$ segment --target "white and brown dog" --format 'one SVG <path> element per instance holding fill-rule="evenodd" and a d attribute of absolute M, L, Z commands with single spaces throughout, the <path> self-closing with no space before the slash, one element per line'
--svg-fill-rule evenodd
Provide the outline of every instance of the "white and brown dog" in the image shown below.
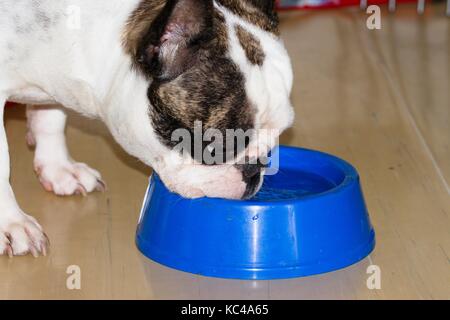
<path fill-rule="evenodd" d="M 59 195 L 85 193 L 104 188 L 100 174 L 83 163 L 76 162 L 69 156 L 64 135 L 66 117 L 62 106 L 104 121 L 117 141 L 129 152 L 153 168 L 171 190 L 189 198 L 205 196 L 232 198 L 244 198 L 253 195 L 261 185 L 263 170 L 259 164 L 237 165 L 227 160 L 222 164 L 214 165 L 182 161 L 182 155 L 174 149 L 171 133 L 178 128 L 192 129 L 195 121 L 201 121 L 204 128 L 231 129 L 272 129 L 281 132 L 292 123 L 293 113 L 289 98 L 292 84 L 292 72 L 289 58 L 278 34 L 278 21 L 271 0 L 0 0 L 0 107 L 2 117 L 6 100 L 27 104 L 28 128 L 28 141 L 35 145 L 34 167 L 44 188 Z M 1 125 L 0 134 L 0 255 L 46 254 L 47 239 L 41 227 L 34 218 L 24 213 L 18 205 L 9 182 L 10 166 L 5 130 Z M 256 141 L 249 141 L 245 149 L 255 150 Z M 242 152 L 235 150 L 233 158 L 238 158 Z M 78 23 L 74 23 L 74 14 L 78 14 Z M 258 151 L 250 156 L 262 156 Z"/>

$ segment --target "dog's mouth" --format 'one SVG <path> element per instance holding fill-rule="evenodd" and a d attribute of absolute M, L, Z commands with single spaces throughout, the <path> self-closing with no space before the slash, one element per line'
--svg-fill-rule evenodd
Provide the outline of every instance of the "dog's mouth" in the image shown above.
<path fill-rule="evenodd" d="M 250 198 L 260 189 L 263 179 L 263 169 L 251 166 L 244 169 L 235 165 L 227 165 L 207 166 L 206 165 L 187 165 L 169 170 L 165 169 L 158 171 L 159 176 L 169 190 L 176 193 L 186 198 L 199 198 L 203 197 L 232 199 L 237 200 Z"/>

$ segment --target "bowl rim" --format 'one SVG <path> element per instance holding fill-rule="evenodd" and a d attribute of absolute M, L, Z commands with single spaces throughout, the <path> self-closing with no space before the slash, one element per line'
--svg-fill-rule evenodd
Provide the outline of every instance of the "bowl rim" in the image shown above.
<path fill-rule="evenodd" d="M 270 207 L 275 205 L 279 206 L 294 205 L 301 202 L 310 201 L 344 191 L 359 180 L 359 175 L 356 169 L 348 162 L 338 157 L 325 152 L 305 148 L 283 145 L 279 145 L 274 148 L 279 148 L 280 150 L 288 150 L 292 152 L 298 152 L 317 155 L 328 162 L 335 168 L 341 171 L 344 175 L 344 179 L 334 187 L 321 192 L 307 195 L 297 198 L 266 201 L 248 199 L 248 200 L 233 199 L 211 198 L 204 197 L 193 199 L 183 198 L 181 195 L 175 194 L 185 200 L 193 202 L 214 202 L 215 205 L 242 206 L 247 206 Z M 150 177 L 150 181 L 153 179 L 170 193 L 172 193 L 164 184 L 157 173 L 158 172 L 153 171 Z"/>

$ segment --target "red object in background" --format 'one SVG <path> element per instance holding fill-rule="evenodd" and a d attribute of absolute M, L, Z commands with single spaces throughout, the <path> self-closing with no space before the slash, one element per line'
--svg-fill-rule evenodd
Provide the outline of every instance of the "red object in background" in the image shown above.
<path fill-rule="evenodd" d="M 349 6 L 360 6 L 360 0 L 276 0 L 276 7 L 278 11 L 291 10 L 315 9 L 334 8 Z M 376 5 L 387 4 L 389 0 L 367 0 L 367 5 L 375 4 Z M 417 2 L 417 0 L 396 0 L 396 3 Z"/>

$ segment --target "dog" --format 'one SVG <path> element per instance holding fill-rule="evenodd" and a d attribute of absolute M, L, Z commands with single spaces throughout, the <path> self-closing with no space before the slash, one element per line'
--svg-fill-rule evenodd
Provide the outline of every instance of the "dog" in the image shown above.
<path fill-rule="evenodd" d="M 238 199 L 250 197 L 258 191 L 263 180 L 264 166 L 248 160 L 264 157 L 275 144 L 279 134 L 291 125 L 294 115 L 290 100 L 293 77 L 291 63 L 278 31 L 278 18 L 271 0 L 0 0 L 0 108 L 2 118 L 6 101 L 27 105 L 27 142 L 35 147 L 34 168 L 44 188 L 58 195 L 84 194 L 105 188 L 100 173 L 85 164 L 74 161 L 68 153 L 64 135 L 66 117 L 64 107 L 104 121 L 115 139 L 129 153 L 153 168 L 170 190 L 188 198 L 207 197 Z M 10 170 L 7 140 L 3 124 L 0 131 L 0 255 L 46 255 L 48 240 L 41 226 L 33 217 L 23 212 L 17 203 L 9 182 Z M 226 158 L 223 163 L 211 165 L 197 160 L 190 151 L 187 155 L 178 151 L 172 138 L 173 132 L 180 128 L 192 133 L 196 122 L 202 123 L 203 131 L 214 128 L 222 132 L 231 129 L 252 130 L 271 130 L 279 133 L 262 144 L 250 136 L 242 149 L 234 148 L 231 156 L 224 150 L 212 150 L 203 143 L 201 147 Z M 246 158 L 240 165 L 235 161 Z"/>

